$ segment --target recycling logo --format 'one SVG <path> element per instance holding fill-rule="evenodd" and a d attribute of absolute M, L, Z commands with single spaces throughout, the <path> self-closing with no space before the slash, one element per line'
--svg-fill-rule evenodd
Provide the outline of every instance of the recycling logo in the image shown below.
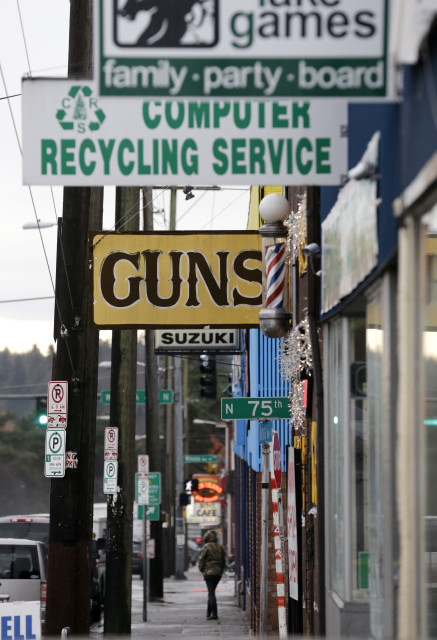
<path fill-rule="evenodd" d="M 63 129 L 72 131 L 74 130 L 79 133 L 85 133 L 88 131 L 97 131 L 103 123 L 106 117 L 104 111 L 98 107 L 97 98 L 93 97 L 91 87 L 76 85 L 72 86 L 68 94 L 62 101 L 62 108 L 57 110 L 56 117 Z"/>

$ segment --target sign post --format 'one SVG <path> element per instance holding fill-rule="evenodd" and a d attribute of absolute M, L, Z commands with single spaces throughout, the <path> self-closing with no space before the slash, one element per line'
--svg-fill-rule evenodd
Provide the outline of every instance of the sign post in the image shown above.
<path fill-rule="evenodd" d="M 277 588 L 277 598 L 279 629 L 279 636 L 282 640 L 287 637 L 284 579 L 283 527 L 282 504 L 281 482 L 282 476 L 282 472 L 281 449 L 278 434 L 275 430 L 273 433 L 273 443 L 271 451 L 271 464 L 272 502 L 273 518 L 274 540 L 276 566 Z"/>
<path fill-rule="evenodd" d="M 254 398 L 221 398 L 221 416 L 222 420 L 237 419 L 247 419 L 272 420 L 286 418 L 290 418 L 290 399 L 287 397 L 261 398 L 252 397 Z"/>

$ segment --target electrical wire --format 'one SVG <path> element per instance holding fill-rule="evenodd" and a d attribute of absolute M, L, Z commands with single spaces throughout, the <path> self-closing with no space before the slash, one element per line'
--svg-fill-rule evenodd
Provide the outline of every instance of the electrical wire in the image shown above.
<path fill-rule="evenodd" d="M 118 227 L 114 224 L 108 231 L 104 232 L 97 242 L 93 245 L 93 249 L 107 236 L 114 231 L 119 231 L 129 222 L 133 219 L 140 214 L 140 211 L 138 210 Z M 152 204 L 162 193 L 170 187 L 166 187 L 165 189 L 156 196 L 151 198 L 153 199 L 142 206 L 144 208 Z M 140 198 L 139 198 L 126 213 L 127 216 L 133 209 L 137 208 L 140 203 Z"/>
<path fill-rule="evenodd" d="M 35 301 L 42 300 L 53 299 L 56 297 L 54 296 L 40 296 L 42 297 L 38 297 L 24 298 L 18 299 L 0 300 L 0 304 L 7 303 L 13 303 L 22 302 Z"/>
<path fill-rule="evenodd" d="M 28 185 L 28 190 L 31 201 L 36 223 L 38 228 L 41 243 L 44 255 L 55 300 L 55 304 L 60 318 L 61 325 L 63 325 L 62 316 L 56 294 L 53 276 L 51 271 L 46 248 L 39 223 L 39 218 L 37 213 L 36 206 L 31 187 Z M 21 156 L 23 156 L 22 148 L 10 100 L 8 100 L 8 106 L 13 125 L 15 135 Z M 0 73 L 5 91 L 6 95 L 8 95 L 8 91 L 2 65 L 0 61 Z M 71 354 L 67 340 L 66 341 L 66 345 L 71 367 L 74 375 L 74 367 Z"/>
<path fill-rule="evenodd" d="M 23 94 L 19 93 L 18 94 L 14 94 L 8 95 L 1 97 L 0 96 L 0 100 L 6 100 L 4 99 L 10 100 L 10 99 L 15 97 L 19 97 Z"/>
<path fill-rule="evenodd" d="M 16 0 L 17 8 L 19 16 L 21 28 L 25 50 L 28 66 L 29 72 L 30 77 L 31 75 L 31 69 L 26 39 L 25 37 L 23 24 L 21 12 L 19 2 L 19 0 Z"/>
<path fill-rule="evenodd" d="M 213 219 L 214 220 L 227 210 L 228 208 L 234 204 L 242 197 L 247 194 L 247 192 L 251 190 L 250 189 L 246 189 L 232 201 L 222 209 L 208 221 L 209 222 L 199 229 L 202 230 L 212 223 Z"/>
<path fill-rule="evenodd" d="M 177 223 L 178 223 L 187 215 L 188 215 L 195 206 L 198 205 L 202 198 L 206 195 L 207 191 L 203 191 L 202 193 L 196 200 L 181 216 L 177 218 Z"/>

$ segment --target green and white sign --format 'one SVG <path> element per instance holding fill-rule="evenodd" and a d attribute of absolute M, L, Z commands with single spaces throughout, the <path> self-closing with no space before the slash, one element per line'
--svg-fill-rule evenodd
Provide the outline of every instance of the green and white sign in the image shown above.
<path fill-rule="evenodd" d="M 45 469 L 44 473 L 45 477 L 65 477 L 65 453 L 66 433 L 64 429 L 56 430 L 49 429 L 46 431 L 45 452 Z"/>
<path fill-rule="evenodd" d="M 100 95 L 127 96 L 220 98 L 247 97 L 263 98 L 272 97 L 384 97 L 387 93 L 387 0 L 313 0 L 307 2 L 286 0 L 193 0 L 189 2 L 158 2 L 151 13 L 149 4 L 127 0 L 95 1 L 95 61 Z"/>
<path fill-rule="evenodd" d="M 270 420 L 286 418 L 290 418 L 290 399 L 287 397 L 259 398 L 221 398 L 221 417 L 223 420 L 238 419 L 259 419 Z"/>
<path fill-rule="evenodd" d="M 141 520 L 143 519 L 144 508 L 146 512 L 146 520 L 155 521 L 159 521 L 160 517 L 160 509 L 159 505 L 138 505 L 138 519 Z"/>
<path fill-rule="evenodd" d="M 276 98 L 267 100 L 241 99 L 178 99 L 132 98 L 126 100 L 110 97 L 99 97 L 95 83 L 64 80 L 25 79 L 23 83 L 23 163 L 25 184 L 85 186 L 156 184 L 241 184 L 338 185 L 347 169 L 347 102 L 343 100 Z"/>
<path fill-rule="evenodd" d="M 104 461 L 104 479 L 103 494 L 117 494 L 118 476 L 118 461 Z"/>
<path fill-rule="evenodd" d="M 159 505 L 161 502 L 161 472 L 150 472 L 148 476 L 148 489 L 147 505 Z M 146 489 L 140 485 L 146 480 L 139 477 L 137 472 L 135 475 L 136 498 L 136 502 L 140 503 L 140 494 L 145 495 L 147 494 L 147 489 Z"/>
<path fill-rule="evenodd" d="M 218 461 L 218 456 L 214 454 L 187 454 L 183 456 L 183 460 L 184 464 L 187 463 L 210 463 L 208 462 L 214 463 Z"/>
<path fill-rule="evenodd" d="M 159 403 L 166 404 L 171 404 L 173 401 L 173 390 L 169 389 L 164 390 L 159 390 Z M 136 390 L 136 404 L 144 404 L 146 400 L 145 390 Z M 101 392 L 100 398 L 102 404 L 110 404 L 110 391 L 106 390 Z"/>

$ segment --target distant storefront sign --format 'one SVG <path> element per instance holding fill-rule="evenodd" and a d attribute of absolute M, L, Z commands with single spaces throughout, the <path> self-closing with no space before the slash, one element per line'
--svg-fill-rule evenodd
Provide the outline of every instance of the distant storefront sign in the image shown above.
<path fill-rule="evenodd" d="M 91 298 L 93 326 L 97 328 L 125 328 L 210 326 L 257 326 L 262 294 L 261 283 L 262 272 L 260 233 L 247 231 L 243 232 L 115 233 L 97 233 L 92 238 L 92 294 Z"/>
<path fill-rule="evenodd" d="M 226 352 L 240 352 L 240 331 L 237 329 L 198 329 L 170 330 L 155 330 L 155 353 L 203 351 Z"/>
<path fill-rule="evenodd" d="M 263 100 L 247 99 L 157 99 L 152 97 L 124 99 L 98 96 L 96 82 L 47 79 L 24 79 L 23 84 L 23 178 L 25 184 L 65 185 L 78 186 L 181 184 L 243 184 L 338 185 L 347 167 L 347 105 L 346 100 L 294 98 L 286 97 Z"/>
<path fill-rule="evenodd" d="M 186 2 L 157 2 L 152 13 L 150 4 L 126 0 L 97 0 L 95 4 L 95 61 L 100 95 L 124 96 L 221 97 L 254 97 L 261 98 L 286 96 L 317 97 L 385 97 L 387 89 L 386 43 L 388 2 L 384 0 L 313 0 L 309 2 L 279 2 L 271 0 L 193 0 Z"/>

